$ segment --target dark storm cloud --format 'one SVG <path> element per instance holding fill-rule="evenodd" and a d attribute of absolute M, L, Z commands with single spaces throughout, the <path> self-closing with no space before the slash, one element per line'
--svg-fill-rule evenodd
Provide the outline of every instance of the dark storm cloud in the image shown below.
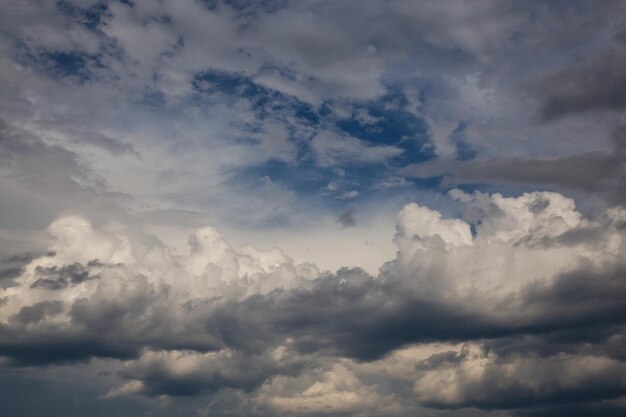
<path fill-rule="evenodd" d="M 218 334 L 213 334 L 204 329 L 203 322 L 211 310 L 202 302 L 199 307 L 181 306 L 186 313 L 185 319 L 190 321 L 182 326 L 176 321 L 175 314 L 176 307 L 168 303 L 168 287 L 157 288 L 140 276 L 121 284 L 120 295 L 105 296 L 111 289 L 105 280 L 92 297 L 79 297 L 71 302 L 51 301 L 24 307 L 11 318 L 10 324 L 0 326 L 0 356 L 6 356 L 17 364 L 46 364 L 82 361 L 95 357 L 103 357 L 125 359 L 138 356 L 144 347 L 209 351 L 220 349 L 223 345 Z M 51 270 L 57 277 L 48 281 L 38 278 L 32 287 L 36 290 L 42 289 L 60 292 L 95 278 L 81 265 L 72 264 L 57 268 L 43 268 L 35 273 L 47 275 Z M 61 312 L 64 308 L 69 310 L 70 326 L 63 326 L 45 319 Z M 29 322 L 37 326 L 26 326 Z M 120 269 L 119 264 L 112 269 Z"/>
<path fill-rule="evenodd" d="M 611 361 L 615 364 L 622 364 L 626 358 L 626 328 L 623 324 L 617 325 L 604 324 L 598 326 L 580 327 L 575 330 L 565 328 L 561 330 L 534 334 L 527 333 L 486 340 L 481 342 L 486 351 L 502 360 L 511 360 L 517 358 L 533 358 L 539 360 L 562 357 L 585 357 Z"/>
<path fill-rule="evenodd" d="M 219 327 L 225 343 L 241 355 L 219 361 L 225 376 L 217 371 L 172 375 L 164 363 L 134 364 L 124 376 L 144 382 L 143 393 L 150 394 L 188 395 L 228 388 L 254 387 L 271 375 L 289 373 L 298 368 L 263 371 L 265 360 L 262 352 L 281 344 L 288 338 L 293 349 L 308 358 L 350 357 L 362 362 L 377 359 L 406 344 L 434 341 L 476 341 L 487 348 L 481 355 L 487 361 L 489 349 L 498 356 L 486 365 L 484 375 L 478 380 L 470 380 L 460 387 L 462 399 L 451 401 L 424 398 L 422 403 L 435 408 L 450 409 L 473 407 L 485 410 L 531 408 L 546 405 L 585 403 L 626 395 L 626 380 L 622 377 L 626 367 L 615 353 L 608 354 L 609 339 L 625 334 L 613 325 L 626 322 L 626 310 L 621 301 L 626 295 L 622 269 L 605 275 L 580 272 L 564 275 L 545 288 L 530 287 L 510 307 L 502 306 L 491 316 L 466 310 L 460 304 L 450 305 L 403 296 L 407 291 L 395 290 L 358 271 L 345 271 L 323 278 L 307 290 L 274 293 L 228 304 L 209 320 Z M 417 367 L 418 374 L 456 369 L 476 359 L 467 350 L 433 355 Z M 243 361 L 249 372 L 243 381 L 238 380 L 239 368 L 227 371 L 231 360 Z M 567 375 L 578 368 L 589 377 L 567 382 Z M 553 380 L 554 373 L 564 375 Z"/>
<path fill-rule="evenodd" d="M 589 112 L 614 111 L 626 110 L 626 74 L 623 69 L 626 65 L 626 31 L 618 35 L 616 40 L 618 45 L 592 58 L 590 63 L 580 64 L 576 63 L 558 72 L 544 76 L 536 82 L 534 88 L 543 101 L 540 114 L 543 121 L 551 121 L 565 116 Z"/>
<path fill-rule="evenodd" d="M 583 269 L 557 277 L 553 283 L 541 286 L 533 284 L 524 290 L 506 322 L 512 325 L 510 334 L 497 338 L 481 339 L 483 350 L 477 353 L 465 350 L 434 355 L 420 365 L 418 370 L 433 373 L 457 372 L 457 395 L 451 398 L 428 391 L 434 387 L 423 386 L 424 403 L 439 408 L 476 407 L 482 409 L 526 409 L 514 415 L 535 415 L 533 410 L 545 408 L 555 411 L 561 407 L 581 413 L 585 410 L 599 409 L 618 410 L 609 404 L 599 406 L 593 402 L 626 396 L 626 366 L 624 362 L 626 309 L 621 301 L 626 294 L 626 269 L 621 267 L 611 271 L 595 272 Z M 464 363 L 471 367 L 472 362 L 483 369 L 480 377 L 463 374 Z M 507 314 L 507 307 L 501 306 L 500 314 Z M 583 378 L 576 377 L 577 373 L 588 374 Z"/>
<path fill-rule="evenodd" d="M 626 322 L 626 308 L 621 301 L 626 294 L 626 267 L 620 267 L 610 270 L 597 272 L 591 269 L 582 269 L 559 276 L 549 285 L 532 285 L 525 289 L 523 299 L 524 307 L 531 311 L 540 311 L 542 325 L 548 326 L 553 325 L 574 330 L 578 327 L 609 325 Z"/>
<path fill-rule="evenodd" d="M 449 303 L 422 298 L 413 294 L 411 289 L 393 277 L 385 282 L 356 270 L 346 270 L 319 280 L 309 289 L 275 293 L 264 296 L 257 296 L 239 303 L 226 305 L 220 313 L 218 321 L 237 335 L 247 335 L 242 339 L 229 337 L 226 342 L 231 346 L 242 349 L 258 350 L 260 341 L 275 342 L 277 336 L 293 338 L 295 347 L 303 353 L 324 351 L 361 360 L 372 360 L 383 356 L 393 350 L 409 344 L 442 341 L 454 342 L 512 336 L 518 334 L 546 334 L 566 330 L 574 334 L 589 328 L 609 328 L 615 324 L 626 323 L 626 308 L 621 301 L 626 295 L 625 268 L 599 272 L 581 270 L 558 277 L 553 284 L 529 286 L 515 301 L 510 300 L 490 311 L 481 310 L 477 301 L 471 299 Z"/>
<path fill-rule="evenodd" d="M 236 334 L 253 335 L 252 340 L 268 339 L 269 333 L 274 336 L 267 341 L 288 337 L 292 338 L 295 348 L 304 353 L 313 353 L 319 351 L 350 357 L 360 360 L 371 360 L 379 358 L 392 350 L 413 342 L 426 342 L 440 340 L 459 340 L 497 335 L 506 329 L 492 319 L 470 309 L 407 296 L 403 289 L 385 285 L 359 270 L 345 270 L 334 276 L 323 278 L 310 289 L 254 297 L 241 303 L 226 306 L 227 310 L 220 318 L 220 323 L 239 322 Z M 246 337 L 245 341 L 229 340 L 236 348 L 253 349 Z"/>
<path fill-rule="evenodd" d="M 42 323 L 46 318 L 52 318 L 59 313 L 60 302 L 42 302 L 47 304 L 36 304 L 31 308 L 25 307 L 10 320 L 10 326 L 4 325 L 0 326 L 0 355 L 9 359 L 8 364 L 12 366 L 27 366 L 85 362 L 95 357 L 125 359 L 134 357 L 139 354 L 138 346 L 125 338 L 116 337 L 112 334 L 100 335 L 77 329 L 62 329 L 54 325 Z M 36 325 L 37 331 L 26 331 L 28 324 Z"/>

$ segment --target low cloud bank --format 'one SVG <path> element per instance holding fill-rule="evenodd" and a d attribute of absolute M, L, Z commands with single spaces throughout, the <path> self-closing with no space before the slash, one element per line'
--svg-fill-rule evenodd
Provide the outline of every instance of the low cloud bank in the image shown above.
<path fill-rule="evenodd" d="M 619 398 L 626 395 L 626 305 L 626 287 L 624 254 L 626 210 L 611 209 L 591 220 L 576 211 L 574 201 L 556 193 L 537 192 L 511 197 L 453 190 L 450 195 L 465 207 L 462 218 L 443 218 L 439 212 L 411 203 L 398 212 L 395 239 L 398 255 L 372 276 L 359 269 L 342 269 L 334 273 L 321 273 L 314 264 L 297 264 L 280 249 L 234 248 L 212 227 L 199 229 L 189 238 L 189 254 L 177 257 L 159 239 L 120 224 L 95 225 L 80 217 L 63 217 L 47 228 L 54 241 L 46 255 L 30 260 L 2 293 L 0 305 L 0 353 L 4 367 L 13 368 L 79 363 L 103 357 L 118 361 L 117 385 L 102 394 L 104 399 L 130 395 L 177 397 L 206 396 L 211 404 L 240 399 L 236 414 L 327 415 L 408 415 L 420 408 L 425 413 L 507 410 L 511 413 L 532 415 L 566 403 L 570 410 L 598 406 L 619 408 Z"/>

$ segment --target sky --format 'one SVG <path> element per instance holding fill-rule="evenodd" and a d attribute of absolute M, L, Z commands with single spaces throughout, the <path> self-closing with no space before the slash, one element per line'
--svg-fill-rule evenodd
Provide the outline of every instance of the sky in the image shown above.
<path fill-rule="evenodd" d="M 0 0 L 0 412 L 3 416 L 122 417 L 331 417 L 553 417 L 626 416 L 626 111 L 626 3 L 619 1 L 411 0 Z"/>

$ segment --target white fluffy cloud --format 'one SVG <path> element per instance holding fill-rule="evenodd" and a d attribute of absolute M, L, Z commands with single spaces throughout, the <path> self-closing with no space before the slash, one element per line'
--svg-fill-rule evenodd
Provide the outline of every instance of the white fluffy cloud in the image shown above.
<path fill-rule="evenodd" d="M 602 268 L 607 262 L 616 263 L 623 244 L 620 232 L 608 228 L 601 242 L 590 242 L 583 239 L 566 244 L 558 244 L 559 238 L 578 231 L 603 227 L 598 223 L 583 219 L 580 213 L 576 211 L 574 201 L 557 193 L 543 192 L 526 193 L 517 198 L 505 197 L 499 194 L 488 195 L 479 192 L 467 194 L 455 189 L 450 194 L 465 206 L 465 217 L 475 225 L 472 235 L 470 224 L 460 219 L 442 219 L 440 213 L 412 204 L 404 207 L 398 215 L 398 223 L 395 241 L 399 248 L 398 259 L 387 266 L 389 273 L 413 278 L 418 291 L 438 290 L 447 295 L 464 297 L 470 294 L 482 297 L 499 299 L 507 294 L 518 291 L 533 282 L 550 280 L 557 274 L 579 268 L 581 264 L 588 262 Z M 610 222 L 612 217 L 624 215 L 616 212 L 604 220 Z"/>

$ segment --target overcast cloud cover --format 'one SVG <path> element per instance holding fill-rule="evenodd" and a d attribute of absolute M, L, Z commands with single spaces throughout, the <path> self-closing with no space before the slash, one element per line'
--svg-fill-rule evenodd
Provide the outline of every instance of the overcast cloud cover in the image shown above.
<path fill-rule="evenodd" d="M 93 1 L 0 0 L 0 414 L 7 417 L 178 416 L 331 416 L 574 417 L 626 415 L 626 28 L 626 6 L 622 1 L 411 0 L 169 0 Z"/>

